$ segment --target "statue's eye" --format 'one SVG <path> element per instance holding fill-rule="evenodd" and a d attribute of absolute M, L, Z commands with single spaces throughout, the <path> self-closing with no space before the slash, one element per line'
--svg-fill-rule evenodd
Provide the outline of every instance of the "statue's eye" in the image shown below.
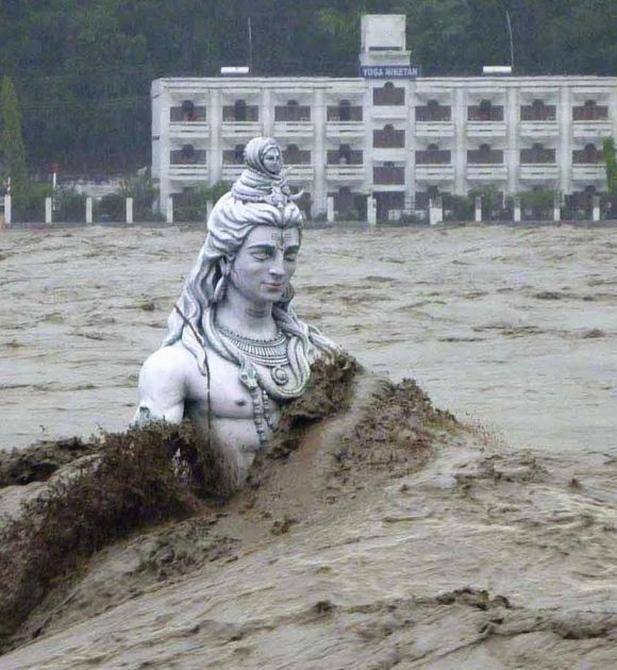
<path fill-rule="evenodd" d="M 257 260 L 265 260 L 269 258 L 273 255 L 273 250 L 266 248 L 260 248 L 262 249 L 257 249 L 252 252 L 252 256 Z"/>

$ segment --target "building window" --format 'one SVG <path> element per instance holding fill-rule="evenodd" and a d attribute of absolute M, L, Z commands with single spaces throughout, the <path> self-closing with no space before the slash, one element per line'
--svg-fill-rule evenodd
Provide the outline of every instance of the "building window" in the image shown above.
<path fill-rule="evenodd" d="M 310 164 L 311 158 L 311 152 L 307 150 L 300 150 L 297 144 L 290 144 L 283 152 L 283 159 L 286 164 L 293 165 L 305 165 Z"/>
<path fill-rule="evenodd" d="M 416 106 L 415 111 L 416 121 L 425 122 L 436 122 L 451 121 L 451 108 L 448 106 L 441 106 L 437 100 L 429 100 L 425 106 Z"/>
<path fill-rule="evenodd" d="M 530 149 L 521 149 L 520 159 L 522 164 L 554 164 L 556 161 L 556 153 L 555 149 L 545 149 L 543 145 L 537 143 Z"/>
<path fill-rule="evenodd" d="M 587 121 L 608 120 L 608 106 L 599 106 L 595 100 L 588 100 L 581 106 L 575 106 L 573 109 L 573 121 Z"/>
<path fill-rule="evenodd" d="M 241 144 L 237 144 L 234 148 L 234 160 L 236 164 L 242 164 L 244 161 L 244 155 L 245 145 Z"/>
<path fill-rule="evenodd" d="M 487 144 L 483 144 L 476 150 L 468 150 L 467 155 L 467 160 L 468 164 L 503 164 L 503 150 L 494 150 Z"/>
<path fill-rule="evenodd" d="M 437 144 L 429 144 L 426 150 L 422 151 L 416 151 L 415 156 L 417 166 L 418 165 L 434 165 L 451 164 L 451 152 L 448 150 L 440 150 Z"/>
<path fill-rule="evenodd" d="M 206 106 L 196 106 L 192 100 L 185 100 L 179 105 L 170 107 L 170 122 L 173 123 L 191 122 L 206 121 Z"/>
<path fill-rule="evenodd" d="M 386 124 L 382 130 L 373 130 L 373 144 L 374 148 L 405 148 L 405 130 L 395 130 L 393 124 Z"/>
<path fill-rule="evenodd" d="M 206 164 L 206 150 L 196 150 L 192 144 L 185 144 L 179 149 L 172 150 L 170 153 L 170 165 L 183 165 Z"/>
<path fill-rule="evenodd" d="M 554 121 L 556 118 L 556 107 L 553 105 L 546 105 L 543 100 L 535 99 L 531 105 L 525 105 L 521 106 L 521 121 Z"/>
<path fill-rule="evenodd" d="M 285 106 L 275 106 L 275 121 L 280 122 L 309 122 L 311 119 L 311 110 L 310 106 L 304 105 L 300 105 L 297 100 L 288 100 Z"/>
<path fill-rule="evenodd" d="M 327 150 L 327 165 L 362 165 L 363 161 L 363 154 L 362 150 L 353 150 L 349 144 L 341 144 L 337 150 Z"/>
<path fill-rule="evenodd" d="M 259 115 L 258 106 L 254 105 L 248 105 L 244 99 L 238 99 L 231 105 L 223 106 L 223 122 L 236 122 L 240 123 L 249 122 L 254 122 L 258 121 Z"/>
<path fill-rule="evenodd" d="M 342 100 L 336 105 L 328 105 L 327 110 L 327 120 L 330 122 L 355 122 L 363 120 L 363 111 L 362 106 L 352 106 L 350 100 Z"/>
<path fill-rule="evenodd" d="M 503 121 L 503 106 L 494 106 L 490 100 L 484 99 L 476 106 L 468 106 L 468 120 L 473 121 L 490 122 Z"/>
<path fill-rule="evenodd" d="M 583 150 L 573 150 L 573 164 L 597 164 L 602 162 L 602 154 L 593 143 L 588 143 Z"/>
<path fill-rule="evenodd" d="M 373 89 L 373 104 L 377 106 L 400 106 L 405 104 L 405 89 L 396 87 L 392 82 L 386 82 L 382 88 L 377 87 Z"/>

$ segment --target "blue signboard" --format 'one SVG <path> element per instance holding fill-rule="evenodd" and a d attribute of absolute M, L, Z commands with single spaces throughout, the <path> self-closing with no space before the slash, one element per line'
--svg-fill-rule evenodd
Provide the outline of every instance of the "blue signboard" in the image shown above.
<path fill-rule="evenodd" d="M 421 76 L 421 66 L 417 65 L 412 66 L 408 65 L 379 65 L 377 66 L 360 66 L 360 73 L 362 77 L 369 79 L 414 79 Z"/>

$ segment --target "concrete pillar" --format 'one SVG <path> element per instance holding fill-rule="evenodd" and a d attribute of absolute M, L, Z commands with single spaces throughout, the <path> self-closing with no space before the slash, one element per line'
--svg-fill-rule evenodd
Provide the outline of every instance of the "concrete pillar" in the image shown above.
<path fill-rule="evenodd" d="M 597 194 L 592 197 L 592 220 L 595 222 L 600 221 L 601 217 L 600 206 L 600 198 Z"/>
<path fill-rule="evenodd" d="M 465 91 L 462 86 L 455 90 L 454 96 L 452 117 L 454 124 L 455 139 L 454 150 L 455 192 L 458 195 L 466 195 L 466 163 L 467 159 L 466 152 L 466 122 Z"/>
<path fill-rule="evenodd" d="M 6 227 L 10 227 L 12 222 L 12 195 L 4 195 L 4 222 Z"/>
<path fill-rule="evenodd" d="M 86 200 L 86 213 L 85 211 L 86 224 L 92 224 L 93 222 L 93 202 L 92 197 L 87 197 Z"/>
<path fill-rule="evenodd" d="M 174 212 L 173 211 L 173 198 L 171 195 L 167 197 L 166 208 L 166 222 L 169 223 L 173 223 Z"/>
<path fill-rule="evenodd" d="M 311 194 L 313 201 L 316 205 L 318 212 L 323 211 L 324 203 L 328 209 L 326 200 L 328 190 L 326 182 L 326 119 L 327 119 L 324 89 L 319 88 L 314 91 L 311 112 L 314 130 L 312 150 L 313 180 L 311 190 Z"/>
<path fill-rule="evenodd" d="M 210 142 L 207 159 L 208 165 L 208 179 L 210 186 L 221 180 L 222 170 L 222 152 L 221 147 L 222 125 L 222 108 L 219 89 L 213 88 L 210 92 L 210 119 L 209 123 L 210 129 Z"/>
<path fill-rule="evenodd" d="M 482 222 L 482 197 L 480 196 L 476 196 L 475 199 L 475 222 L 478 223 Z"/>
<path fill-rule="evenodd" d="M 429 221 L 430 225 L 436 225 L 443 222 L 443 201 L 441 197 L 437 197 L 436 199 L 430 199 L 429 204 Z"/>
<path fill-rule="evenodd" d="M 46 197 L 45 200 L 45 223 L 49 225 L 50 224 L 52 223 L 52 205 L 53 205 L 51 197 Z"/>
<path fill-rule="evenodd" d="M 334 222 L 334 196 L 327 196 L 326 218 L 328 222 Z"/>
<path fill-rule="evenodd" d="M 561 206 L 560 195 L 556 193 L 554 201 L 553 216 L 553 220 L 558 223 L 561 219 Z"/>
<path fill-rule="evenodd" d="M 564 194 L 568 194 L 572 193 L 572 114 L 572 107 L 571 90 L 565 85 L 560 88 L 560 97 L 558 110 L 559 128 L 559 148 L 556 158 L 560 173 L 559 180 L 559 190 Z"/>
<path fill-rule="evenodd" d="M 133 197 L 127 197 L 125 206 L 126 222 L 128 224 L 133 224 Z"/>
<path fill-rule="evenodd" d="M 519 90 L 513 87 L 509 87 L 506 91 L 506 104 L 505 115 L 507 138 L 505 154 L 505 161 L 507 169 L 507 193 L 512 194 L 519 192 L 519 186 L 518 171 L 520 151 L 519 150 L 519 108 L 520 104 L 519 99 Z"/>
<path fill-rule="evenodd" d="M 274 110 L 273 112 L 271 90 L 265 86 L 262 90 L 261 101 L 261 108 L 263 135 L 270 137 L 273 135 L 273 118 Z"/>
<path fill-rule="evenodd" d="M 514 209 L 513 218 L 515 223 L 517 223 L 521 222 L 521 200 L 519 196 L 515 196 L 514 199 Z"/>
<path fill-rule="evenodd" d="M 374 198 L 369 194 L 367 198 L 367 221 L 369 226 L 375 226 L 377 222 L 377 213 L 376 202 Z"/>

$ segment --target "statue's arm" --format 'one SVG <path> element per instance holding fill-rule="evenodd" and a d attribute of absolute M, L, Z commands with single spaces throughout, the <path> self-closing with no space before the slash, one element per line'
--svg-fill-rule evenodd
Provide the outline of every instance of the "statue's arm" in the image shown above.
<path fill-rule="evenodd" d="M 172 346 L 162 348 L 153 353 L 143 364 L 139 377 L 139 404 L 132 422 L 133 426 L 141 426 L 153 421 L 165 421 L 171 423 L 179 423 L 183 420 L 186 396 L 187 378 L 190 372 L 187 359 L 182 350 Z"/>

